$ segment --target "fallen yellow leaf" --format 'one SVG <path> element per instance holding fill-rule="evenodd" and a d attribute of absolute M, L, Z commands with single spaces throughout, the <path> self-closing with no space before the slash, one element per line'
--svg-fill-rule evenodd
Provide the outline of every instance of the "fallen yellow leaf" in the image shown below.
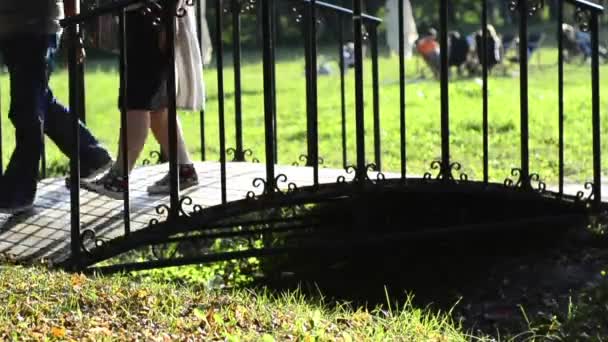
<path fill-rule="evenodd" d="M 71 277 L 71 283 L 73 287 L 81 286 L 87 279 L 83 274 L 73 274 Z"/>
<path fill-rule="evenodd" d="M 61 338 L 65 337 L 66 333 L 66 329 L 62 327 L 52 327 L 51 330 L 52 337 Z"/>

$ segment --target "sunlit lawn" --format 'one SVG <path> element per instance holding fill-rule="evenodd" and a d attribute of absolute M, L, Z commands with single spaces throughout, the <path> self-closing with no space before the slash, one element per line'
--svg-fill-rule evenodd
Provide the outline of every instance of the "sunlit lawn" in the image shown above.
<path fill-rule="evenodd" d="M 530 62 L 530 154 L 531 170 L 538 173 L 549 183 L 557 183 L 558 147 L 558 114 L 556 50 L 548 48 L 541 51 L 540 68 L 536 57 Z M 440 156 L 440 100 L 439 83 L 429 78 L 430 72 L 414 58 L 407 63 L 407 157 L 408 173 L 419 175 L 428 170 L 430 162 Z M 508 175 L 511 168 L 519 166 L 519 79 L 516 66 L 511 66 L 508 77 L 499 69 L 490 79 L 489 103 L 490 137 L 490 178 L 500 182 Z M 290 164 L 306 151 L 306 124 L 304 63 L 301 49 L 281 49 L 277 66 L 278 150 L 280 164 Z M 565 92 L 566 175 L 572 182 L 591 178 L 591 118 L 590 69 L 589 65 L 566 65 Z M 471 178 L 479 179 L 482 174 L 482 110 L 481 83 L 479 79 L 455 77 L 450 84 L 451 151 L 453 160 L 460 162 Z M 92 60 L 87 67 L 86 82 L 88 124 L 96 135 L 115 153 L 119 129 L 119 115 L 116 105 L 118 78 L 114 60 Z M 341 149 L 339 73 L 333 48 L 318 59 L 329 62 L 335 71 L 331 76 L 319 76 L 319 127 L 320 155 L 328 167 L 341 167 Z M 398 171 L 400 163 L 398 58 L 382 55 L 380 62 L 380 93 L 382 153 L 384 171 Z M 246 148 L 253 150 L 255 157 L 264 160 L 263 95 L 262 59 L 254 51 L 246 55 L 243 71 L 244 140 Z M 214 65 L 204 71 L 208 97 L 205 123 L 208 160 L 218 160 L 218 124 L 217 80 Z M 228 55 L 225 71 L 227 147 L 234 147 L 234 88 L 232 62 Z M 365 70 L 366 150 L 369 161 L 373 162 L 371 76 L 370 62 L 366 60 Z M 13 133 L 7 119 L 8 101 L 8 77 L 4 74 L 0 79 L 2 87 L 2 108 L 3 156 L 5 166 L 12 148 Z M 354 72 L 347 72 L 347 117 L 349 163 L 354 161 L 355 136 L 354 131 Z M 190 150 L 199 159 L 201 149 L 198 113 L 181 113 Z M 60 70 L 52 79 L 53 89 L 59 98 L 67 102 L 68 96 L 67 72 Z M 64 164 L 68 161 L 52 146 L 48 152 L 49 164 Z M 608 99 L 604 96 L 602 100 L 602 133 L 608 128 L 606 118 Z M 150 138 L 145 155 L 158 147 Z M 416 82 L 421 67 L 428 79 Z M 603 76 L 600 82 L 604 93 L 608 83 Z M 602 65 L 601 74 L 606 74 L 608 67 Z"/>

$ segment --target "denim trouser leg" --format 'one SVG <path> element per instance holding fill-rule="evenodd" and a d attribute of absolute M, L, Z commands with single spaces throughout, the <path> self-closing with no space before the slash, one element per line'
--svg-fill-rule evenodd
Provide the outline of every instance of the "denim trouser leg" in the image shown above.
<path fill-rule="evenodd" d="M 74 139 L 71 128 L 72 118 L 68 109 L 57 101 L 47 83 L 46 100 L 46 111 L 44 128 L 47 135 L 68 158 L 72 158 L 72 144 Z M 106 149 L 102 147 L 85 126 L 80 122 L 79 132 L 80 146 L 80 162 L 83 169 L 97 167 L 107 162 L 110 157 Z M 47 54 L 48 76 L 50 78 L 53 62 L 58 45 L 58 36 L 52 34 L 49 38 Z"/>
<path fill-rule="evenodd" d="M 11 101 L 9 113 L 9 117 L 15 128 L 16 145 L 2 180 L 2 188 L 0 192 L 3 197 L 7 196 L 10 201 L 23 203 L 34 199 L 39 172 L 39 162 L 43 144 L 43 123 L 46 110 L 47 69 L 46 62 L 46 56 L 48 40 L 46 36 L 34 36 L 30 37 L 16 37 L 0 41 L 0 48 L 9 71 L 10 77 L 10 88 Z"/>
<path fill-rule="evenodd" d="M 69 159 L 72 155 L 72 150 L 73 136 L 71 127 L 72 123 L 72 118 L 69 110 L 55 99 L 50 88 L 47 93 L 47 110 L 44 128 L 47 135 Z M 79 132 L 80 146 L 80 161 L 82 169 L 97 167 L 101 164 L 105 163 L 110 157 L 106 149 L 102 147 L 88 129 L 80 122 Z"/>

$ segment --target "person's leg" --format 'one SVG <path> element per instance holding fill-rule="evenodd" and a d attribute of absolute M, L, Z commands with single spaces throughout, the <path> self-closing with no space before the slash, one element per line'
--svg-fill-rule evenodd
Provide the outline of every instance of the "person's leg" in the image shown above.
<path fill-rule="evenodd" d="M 71 129 L 72 119 L 69 110 L 55 99 L 50 88 L 47 93 L 48 109 L 46 114 L 45 129 L 45 133 L 68 158 L 72 158 L 72 146 L 74 138 Z M 80 146 L 80 152 L 81 178 L 88 178 L 94 176 L 105 169 L 113 161 L 107 150 L 103 147 L 82 122 L 80 122 L 79 132 Z"/>
<path fill-rule="evenodd" d="M 72 143 L 74 139 L 71 129 L 65 129 L 71 126 L 72 119 L 68 109 L 56 100 L 50 87 L 46 91 L 47 110 L 44 128 L 47 135 L 69 159 L 72 155 Z M 97 140 L 85 126 L 81 121 L 80 123 L 79 135 L 80 141 L 80 155 L 81 177 L 86 178 L 94 176 L 100 172 L 105 171 L 111 162 L 111 157 L 105 148 L 101 146 Z M 47 52 L 47 65 L 49 65 L 47 77 L 47 83 L 53 71 L 53 62 L 58 45 L 58 35 L 51 35 L 49 38 L 49 48 Z"/>
<path fill-rule="evenodd" d="M 127 112 L 127 145 L 128 169 L 124 171 L 124 161 L 125 155 L 122 142 L 122 133 L 120 136 L 116 163 L 114 164 L 113 169 L 119 175 L 123 176 L 131 172 L 145 144 L 150 126 L 150 112 L 141 110 L 131 110 Z"/>
<path fill-rule="evenodd" d="M 163 153 L 165 156 L 169 156 L 168 112 L 167 109 L 156 111 L 150 113 L 150 126 L 154 136 L 160 145 Z M 177 121 L 177 156 L 178 164 L 193 164 L 186 146 L 180 121 L 178 116 Z"/>
<path fill-rule="evenodd" d="M 47 69 L 45 57 L 47 46 L 46 36 L 28 35 L 3 40 L 0 44 L 6 65 L 7 64 L 10 76 L 11 100 L 9 116 L 15 128 L 16 145 L 5 173 L 2 179 L 0 199 L 0 211 L 6 213 L 12 213 L 30 208 L 35 197 L 37 182 L 39 175 L 39 164 L 43 143 L 43 128 L 44 114 L 46 110 L 44 98 L 47 81 L 46 77 Z"/>
<path fill-rule="evenodd" d="M 196 171 L 192 162 L 186 146 L 180 122 L 178 116 L 177 121 L 177 160 L 179 167 L 179 179 L 180 189 L 182 190 L 198 184 L 198 177 Z M 169 157 L 169 136 L 168 113 L 166 109 L 155 111 L 151 113 L 151 126 L 154 136 L 161 146 L 162 152 Z M 167 175 L 147 188 L 149 194 L 166 194 L 170 192 L 170 188 L 169 175 Z"/>
<path fill-rule="evenodd" d="M 149 111 L 141 110 L 129 110 L 127 113 L 127 150 L 125 154 L 122 144 L 122 135 L 119 131 L 120 136 L 118 147 L 117 159 L 110 170 L 97 180 L 91 181 L 84 181 L 82 184 L 85 189 L 116 199 L 121 199 L 127 187 L 126 177 L 131 171 L 144 146 L 150 125 L 150 116 Z M 125 169 L 124 162 L 124 157 L 128 158 L 127 163 L 127 169 Z"/>

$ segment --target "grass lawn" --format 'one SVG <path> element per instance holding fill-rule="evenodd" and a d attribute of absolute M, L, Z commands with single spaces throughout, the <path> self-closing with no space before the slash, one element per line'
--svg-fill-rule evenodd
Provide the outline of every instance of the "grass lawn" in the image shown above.
<path fill-rule="evenodd" d="M 469 341 L 446 313 L 435 314 L 410 306 L 381 310 L 352 309 L 346 304 L 330 307 L 322 301 L 312 302 L 296 292 L 275 296 L 262 291 L 252 292 L 246 291 L 208 292 L 201 289 L 147 281 L 140 283 L 121 277 L 88 278 L 81 275 L 47 271 L 42 269 L 0 266 L 0 338 L 4 340 L 87 340 L 204 341 L 218 340 L 227 341 L 359 341 L 363 340 L 392 341 Z"/>
<path fill-rule="evenodd" d="M 556 49 L 547 48 L 541 51 L 541 66 L 533 59 L 530 66 L 530 169 L 540 174 L 547 183 L 557 184 L 558 162 L 557 78 Z M 304 63 L 299 50 L 281 49 L 277 72 L 277 87 L 279 162 L 287 165 L 297 160 L 299 155 L 306 152 L 305 81 L 303 73 Z M 592 176 L 590 66 L 574 64 L 565 66 L 565 87 L 566 177 L 571 181 L 583 182 Z M 490 80 L 489 114 L 490 124 L 490 178 L 500 182 L 508 176 L 510 168 L 519 166 L 519 78 L 498 72 Z M 438 82 L 428 79 L 407 85 L 407 137 L 408 173 L 419 175 L 428 170 L 430 162 L 440 157 L 440 95 Z M 451 143 L 453 160 L 461 162 L 465 170 L 473 180 L 482 178 L 482 108 L 480 79 L 454 77 L 450 84 Z M 86 82 L 88 123 L 95 134 L 114 152 L 117 145 L 119 126 L 119 116 L 116 106 L 118 79 L 114 60 L 93 60 L 88 65 Z M 399 103 L 398 58 L 383 55 L 380 61 L 382 149 L 384 171 L 399 171 Z M 255 157 L 264 160 L 263 101 L 262 64 L 258 54 L 252 53 L 246 56 L 243 70 L 244 146 L 253 150 Z M 341 167 L 339 74 L 319 77 L 319 92 L 320 154 L 328 167 Z M 206 121 L 207 152 L 209 160 L 218 160 L 218 111 L 216 70 L 209 67 L 205 73 L 208 96 Z M 225 71 L 227 147 L 234 147 L 234 89 L 231 59 L 227 58 Z M 8 77 L 4 74 L 0 79 L 2 88 L 3 154 L 5 165 L 12 150 L 13 134 L 7 119 L 8 102 Z M 350 162 L 354 162 L 355 141 L 354 128 L 354 75 L 351 70 L 347 75 L 348 150 Z M 199 118 L 198 113 L 181 113 L 190 150 L 200 159 Z M 366 65 L 366 150 L 369 162 L 373 161 L 371 79 L 369 59 Z M 52 79 L 53 90 L 61 100 L 67 101 L 68 84 L 66 70 L 60 69 Z M 67 160 L 52 146 L 47 153 L 50 165 L 67 165 Z M 417 60 L 409 60 L 407 68 L 408 80 L 414 80 L 417 75 Z M 338 70 L 333 51 L 325 50 L 319 61 L 328 60 Z M 608 98 L 602 97 L 602 117 L 605 118 Z M 145 151 L 157 149 L 155 142 L 150 139 Z M 607 77 L 601 77 L 602 90 L 608 86 Z M 602 132 L 607 132 L 608 122 L 602 119 Z M 603 65 L 600 72 L 605 76 L 608 67 Z M 605 158 L 607 140 L 602 139 Z"/>
<path fill-rule="evenodd" d="M 0 313 L 0 339 L 32 338 L 45 340 L 92 339 L 184 340 L 190 337 L 200 340 L 210 339 L 271 341 L 292 339 L 304 341 L 348 341 L 371 340 L 410 341 L 464 341 L 485 339 L 470 336 L 446 313 L 437 314 L 408 305 L 399 308 L 359 309 L 311 300 L 298 293 L 272 295 L 257 290 L 210 292 L 194 285 L 181 286 L 154 281 L 120 277 L 92 278 L 33 268 L 0 266 Z M 557 184 L 558 142 L 556 49 L 543 49 L 540 68 L 533 60 L 530 67 L 530 169 L 540 174 L 547 183 Z M 279 163 L 290 164 L 306 151 L 305 87 L 301 51 L 282 49 L 277 67 L 277 87 Z M 569 181 L 578 182 L 589 180 L 592 176 L 590 67 L 567 64 L 565 85 L 566 175 Z M 490 175 L 492 180 L 502 182 L 519 163 L 519 77 L 505 77 L 499 72 L 490 78 Z M 407 125 L 408 173 L 419 175 L 428 170 L 429 163 L 440 156 L 440 95 L 438 82 L 428 79 L 407 85 Z M 451 129 L 452 159 L 461 162 L 471 179 L 480 179 L 482 175 L 482 117 L 481 88 L 479 80 L 454 78 L 450 84 Z M 93 132 L 112 150 L 116 150 L 119 128 L 119 116 L 116 106 L 118 79 L 114 60 L 94 60 L 88 64 L 86 82 L 88 123 Z M 383 164 L 386 171 L 399 171 L 399 107 L 398 61 L 396 57 L 382 56 L 380 65 Z M 244 146 L 253 150 L 256 157 L 264 161 L 263 98 L 262 67 L 259 55 L 247 55 L 243 70 Z M 339 75 L 319 76 L 319 93 L 320 153 L 328 167 L 341 167 Z M 208 69 L 205 73 L 208 96 L 206 124 L 208 160 L 219 160 L 216 70 Z M 8 76 L 0 75 L 2 120 L 3 162 L 8 161 L 14 138 L 8 119 Z M 190 151 L 199 159 L 201 150 L 198 113 L 181 113 Z M 225 69 L 226 85 L 227 147 L 234 147 L 234 99 L 231 67 Z M 370 63 L 366 60 L 366 124 L 368 161 L 373 158 L 371 83 Z M 349 154 L 352 163 L 354 158 L 354 80 L 350 70 L 347 85 Z M 605 313 L 595 310 L 604 306 L 607 291 L 603 290 L 594 305 L 581 306 L 579 319 L 582 325 L 591 317 L 605 317 Z M 52 79 L 53 90 L 60 99 L 67 102 L 67 73 L 61 68 Z M 52 145 L 47 152 L 51 167 L 67 165 L 67 159 Z M 408 81 L 417 78 L 416 60 L 408 61 Z M 607 132 L 606 111 L 608 100 L 605 96 L 602 100 L 602 132 Z M 158 147 L 151 138 L 142 157 Z M 552 336 L 569 336 L 564 329 L 551 332 Z M 520 336 L 533 337 L 537 330 L 531 328 Z M 607 77 L 601 79 L 602 92 L 608 85 Z M 602 66 L 602 76 L 608 72 L 608 66 Z M 604 160 L 607 150 L 603 140 Z"/>

